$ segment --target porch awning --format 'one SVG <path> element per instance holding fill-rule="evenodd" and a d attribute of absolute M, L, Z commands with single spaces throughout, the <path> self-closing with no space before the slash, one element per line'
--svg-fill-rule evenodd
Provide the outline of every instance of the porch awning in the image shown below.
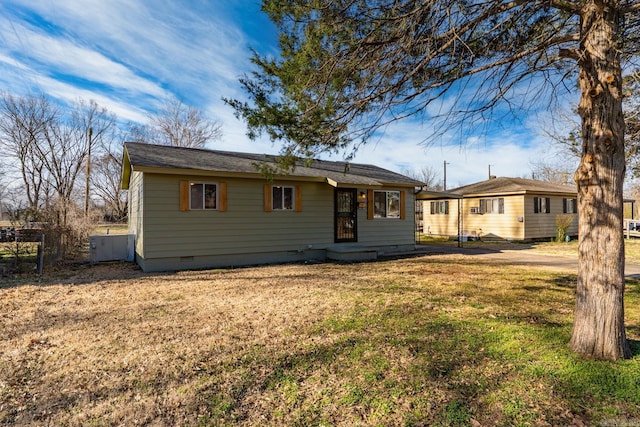
<path fill-rule="evenodd" d="M 420 190 L 416 195 L 416 200 L 424 200 L 447 199 L 462 199 L 463 195 L 455 193 L 451 193 L 438 191 L 424 190 Z"/>
<path fill-rule="evenodd" d="M 326 174 L 325 179 L 328 184 L 334 187 L 349 187 L 358 186 L 379 187 L 383 186 L 383 183 L 379 181 L 372 178 L 367 177 L 348 174 L 337 173 L 335 174 Z"/>

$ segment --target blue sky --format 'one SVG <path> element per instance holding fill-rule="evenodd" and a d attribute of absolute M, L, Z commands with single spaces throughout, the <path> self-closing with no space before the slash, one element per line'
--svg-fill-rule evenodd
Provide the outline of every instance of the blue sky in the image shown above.
<path fill-rule="evenodd" d="M 94 100 L 127 121 L 145 123 L 168 96 L 175 96 L 223 123 L 223 140 L 212 143 L 208 148 L 214 149 L 277 154 L 279 147 L 267 140 L 251 141 L 246 137 L 244 124 L 233 116 L 233 110 L 222 102 L 222 97 L 243 99 L 244 95 L 238 82 L 242 74 L 251 70 L 249 47 L 266 54 L 277 55 L 277 33 L 265 14 L 260 13 L 258 0 L 194 0 L 177 2 L 154 0 L 5 0 L 0 3 L 0 90 L 19 95 L 42 92 L 65 103 L 79 99 Z M 399 172 L 430 167 L 442 174 L 443 162 L 447 160 L 447 187 L 451 188 L 487 178 L 489 164 L 493 175 L 502 176 L 530 176 L 531 161 L 551 161 L 555 155 L 546 136 L 536 129 L 549 126 L 549 112 L 526 117 L 520 122 L 492 123 L 487 135 L 450 134 L 428 147 L 419 144 L 433 131 L 428 125 L 409 121 L 395 123 L 377 140 L 360 149 L 354 162 L 375 164 Z"/>

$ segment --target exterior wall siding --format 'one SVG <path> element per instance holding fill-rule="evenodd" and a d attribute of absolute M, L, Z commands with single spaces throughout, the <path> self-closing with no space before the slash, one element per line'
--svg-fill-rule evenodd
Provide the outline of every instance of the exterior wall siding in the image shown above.
<path fill-rule="evenodd" d="M 264 204 L 264 186 L 267 180 L 251 179 L 220 179 L 209 177 L 168 175 L 145 173 L 143 181 L 144 187 L 144 230 L 138 233 L 136 248 L 140 264 L 146 271 L 254 264 L 324 258 L 324 249 L 334 246 L 334 224 L 333 187 L 323 183 L 290 181 L 276 181 L 273 185 L 298 185 L 301 190 L 302 208 L 300 212 L 275 210 L 265 213 Z M 371 247 L 398 248 L 414 244 L 413 193 L 405 190 L 406 215 L 404 220 L 386 219 L 367 220 L 367 209 L 358 209 L 358 242 L 339 244 Z M 214 210 L 180 211 L 180 181 L 190 181 L 216 183 L 223 182 L 227 185 L 227 209 L 223 212 Z M 135 198 L 135 186 L 143 184 L 132 178 L 132 202 L 136 203 Z M 142 223 L 140 218 L 132 217 L 130 228 Z"/>
<path fill-rule="evenodd" d="M 424 220 L 423 231 L 428 234 L 451 236 L 458 236 L 458 219 L 459 205 L 462 210 L 462 219 L 461 226 L 463 235 L 472 236 L 478 236 L 482 238 L 489 238 L 513 240 L 524 240 L 524 223 L 518 220 L 524 215 L 522 196 L 505 196 L 504 201 L 504 213 L 496 213 L 474 214 L 470 213 L 471 208 L 480 208 L 480 198 L 466 198 L 458 200 L 454 199 L 449 200 L 449 214 L 431 214 L 430 205 L 431 201 L 423 201 L 423 216 Z"/>
<path fill-rule="evenodd" d="M 135 235 L 135 252 L 140 256 L 144 256 L 144 248 L 142 243 L 144 238 L 143 231 L 143 222 L 144 206 L 142 196 L 144 191 L 143 180 L 143 174 L 140 172 L 132 172 L 130 184 L 128 192 L 129 201 L 128 224 L 128 233 Z"/>
<path fill-rule="evenodd" d="M 525 239 L 524 226 L 524 209 L 522 196 L 518 195 L 516 196 L 505 196 L 474 198 L 463 199 L 463 229 L 468 230 L 483 238 L 492 239 L 521 240 Z M 487 199 L 490 198 L 504 198 L 504 213 L 470 214 L 471 207 L 480 207 L 480 199 Z"/>
<path fill-rule="evenodd" d="M 263 186 L 266 182 L 250 180 L 234 179 L 219 180 L 194 176 L 176 176 L 145 174 L 145 258 L 179 257 L 252 253 L 308 249 L 308 245 L 325 245 L 331 243 L 333 234 L 332 205 L 325 202 L 332 199 L 332 188 L 314 183 L 302 184 L 302 211 L 264 211 Z M 179 184 L 181 180 L 204 182 L 225 182 L 227 186 L 227 211 L 203 210 L 180 212 L 179 207 Z M 273 184 L 287 184 L 281 181 Z"/>
<path fill-rule="evenodd" d="M 550 200 L 550 213 L 534 213 L 534 197 L 544 197 L 546 196 L 527 195 L 525 198 L 525 208 L 527 217 L 526 226 L 526 234 L 528 239 L 533 239 L 552 238 L 556 236 L 556 217 L 563 214 L 563 201 L 564 197 L 556 196 L 547 196 Z M 570 236 L 576 236 L 578 232 L 578 223 L 577 214 L 573 214 L 574 220 L 566 234 Z"/>
<path fill-rule="evenodd" d="M 386 246 L 388 250 L 399 249 L 405 249 L 409 246 L 415 246 L 415 199 L 411 190 L 389 187 L 384 190 L 399 191 L 405 191 L 405 212 L 404 219 L 394 218 L 379 218 L 367 219 L 367 209 L 358 209 L 358 245 L 364 246 L 382 248 Z M 367 201 L 368 204 L 373 201 Z"/>
<path fill-rule="evenodd" d="M 423 233 L 428 235 L 449 236 L 458 236 L 458 200 L 448 200 L 448 214 L 431 214 L 430 206 L 432 201 L 437 202 L 446 201 L 444 200 L 431 200 L 427 201 L 417 201 L 423 204 L 423 224 L 422 222 Z"/>
<path fill-rule="evenodd" d="M 554 238 L 556 234 L 556 216 L 563 213 L 563 196 L 528 195 L 514 195 L 508 196 L 482 197 L 482 199 L 504 197 L 504 213 L 470 214 L 471 207 L 480 208 L 480 198 L 462 198 L 462 225 L 463 235 L 475 235 L 484 238 L 491 238 L 511 240 L 524 240 Z M 458 200 L 449 200 L 449 214 L 430 214 L 430 203 L 437 200 L 418 201 L 423 203 L 423 232 L 429 234 L 451 236 L 458 236 Z M 534 213 L 534 197 L 550 197 L 550 213 Z M 568 235 L 573 236 L 578 235 L 577 214 L 573 214 L 576 218 L 568 230 Z"/>

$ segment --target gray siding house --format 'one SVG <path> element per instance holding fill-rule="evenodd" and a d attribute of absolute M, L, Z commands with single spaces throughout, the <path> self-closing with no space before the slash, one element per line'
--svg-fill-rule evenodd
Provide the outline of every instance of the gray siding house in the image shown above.
<path fill-rule="evenodd" d="M 414 188 L 422 184 L 408 177 L 372 165 L 316 160 L 308 165 L 298 166 L 289 175 L 276 175 L 270 180 L 258 171 L 258 165 L 274 161 L 266 155 L 183 148 L 126 142 L 124 147 L 121 186 L 129 191 L 129 233 L 135 235 L 135 259 L 144 271 L 177 270 L 296 261 L 333 259 L 342 260 L 373 258 L 380 254 L 409 250 L 415 247 Z"/>

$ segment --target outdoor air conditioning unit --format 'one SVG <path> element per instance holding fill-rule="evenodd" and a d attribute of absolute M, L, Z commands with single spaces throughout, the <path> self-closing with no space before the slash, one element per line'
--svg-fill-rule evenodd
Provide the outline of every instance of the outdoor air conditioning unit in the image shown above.
<path fill-rule="evenodd" d="M 480 208 L 478 207 L 471 207 L 470 209 L 470 213 L 473 214 L 480 214 L 481 212 L 480 213 Z"/>
<path fill-rule="evenodd" d="M 89 237 L 91 256 L 92 263 L 111 261 L 126 261 L 130 262 L 134 261 L 134 246 L 135 236 L 129 234 L 125 235 L 93 235 Z"/>

